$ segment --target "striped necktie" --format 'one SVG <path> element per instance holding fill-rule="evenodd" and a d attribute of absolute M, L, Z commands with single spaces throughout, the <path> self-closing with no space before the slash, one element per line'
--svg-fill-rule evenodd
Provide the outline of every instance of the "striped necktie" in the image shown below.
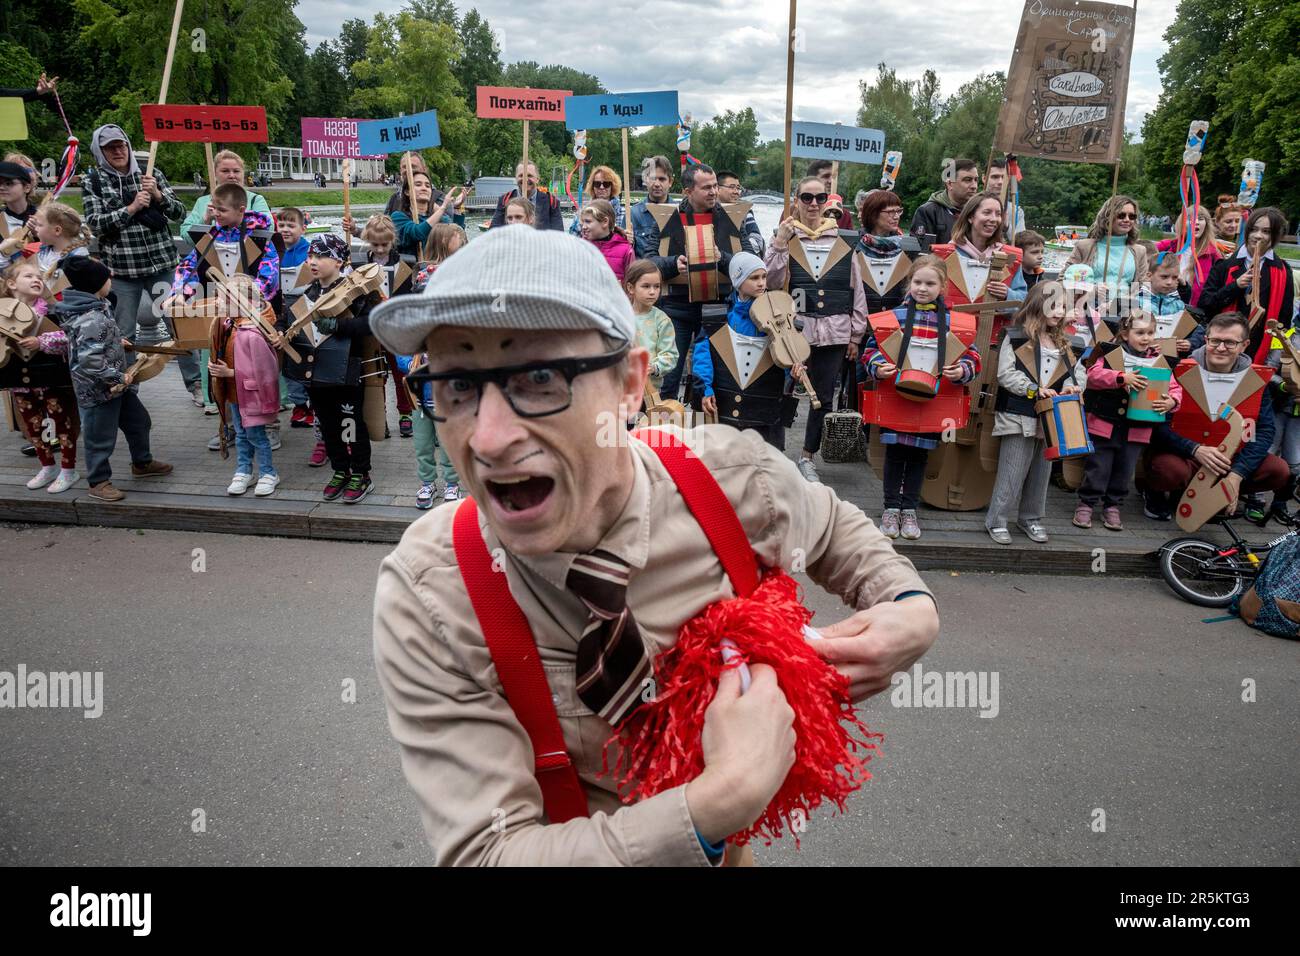
<path fill-rule="evenodd" d="M 642 702 L 643 681 L 653 676 L 653 668 L 626 603 L 626 594 L 630 571 L 628 564 L 612 553 L 598 550 L 575 557 L 567 579 L 568 589 L 579 597 L 588 610 L 589 620 L 579 641 L 576 665 L 576 690 L 579 697 L 591 710 L 615 726 Z"/>

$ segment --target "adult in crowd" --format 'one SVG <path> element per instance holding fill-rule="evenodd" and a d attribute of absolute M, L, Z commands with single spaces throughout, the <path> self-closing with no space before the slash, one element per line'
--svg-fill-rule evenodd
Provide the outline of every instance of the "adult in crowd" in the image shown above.
<path fill-rule="evenodd" d="M 742 226 L 742 240 L 745 250 L 761 258 L 764 254 L 766 244 L 751 208 L 745 216 Z M 718 171 L 719 201 L 724 204 L 740 202 L 743 187 L 738 175 L 729 171 Z"/>
<path fill-rule="evenodd" d="M 658 306 L 671 318 L 675 329 L 678 352 L 678 364 L 664 377 L 661 394 L 664 399 L 675 399 L 693 339 L 700 329 L 705 314 L 714 317 L 725 315 L 730 292 L 729 265 L 739 233 L 739 223 L 734 223 L 718 200 L 719 192 L 716 174 L 709 165 L 689 165 L 683 172 L 684 197 L 660 229 L 656 229 L 655 244 L 660 246 L 662 236 L 668 239 L 666 255 L 659 255 L 657 251 L 648 257 L 659 269 L 666 287 Z M 687 233 L 690 229 L 692 241 L 698 233 L 696 225 L 712 226 L 713 242 L 710 248 L 695 247 L 694 255 Z"/>
<path fill-rule="evenodd" d="M 557 198 L 553 195 L 540 189 L 537 167 L 530 162 L 525 170 L 524 163 L 516 165 L 515 176 L 516 188 L 507 192 L 499 198 L 491 222 L 492 227 L 505 226 L 505 211 L 509 201 L 517 196 L 525 197 L 533 203 L 535 211 L 534 229 L 564 231 L 562 211 Z"/>
<path fill-rule="evenodd" d="M 620 229 L 624 229 L 626 220 L 621 198 L 622 182 L 621 177 L 608 166 L 601 165 L 594 168 L 586 182 L 580 198 L 579 209 L 584 208 L 592 201 L 602 199 L 610 203 L 616 214 L 616 226 Z M 568 232 L 573 235 L 581 235 L 581 216 L 576 214 Z"/>
<path fill-rule="evenodd" d="M 957 216 L 969 199 L 978 192 L 980 176 L 978 166 L 973 160 L 959 158 L 954 161 L 950 175 L 946 174 L 944 187 L 933 193 L 927 201 L 919 206 L 913 216 L 910 232 L 919 240 L 922 251 L 928 252 L 932 245 L 945 244 L 951 241 L 953 226 Z"/>
<path fill-rule="evenodd" d="M 828 187 L 819 176 L 806 176 L 796 185 L 793 215 L 781 223 L 765 256 L 769 289 L 785 287 L 795 302 L 804 335 L 811 347 L 806 366 L 809 380 L 822 406 L 809 409 L 799 470 L 810 483 L 820 481 L 813 458 L 820 447 L 825 416 L 833 406 L 834 393 L 845 359 L 854 360 L 867 330 L 868 310 L 859 257 L 853 254 L 858 238 L 857 232 L 840 230 L 836 221 L 822 215 L 829 199 Z"/>
<path fill-rule="evenodd" d="M 1205 345 L 1188 356 L 1195 366 L 1178 373 L 1186 397 L 1170 424 L 1159 424 L 1152 435 L 1152 456 L 1148 465 L 1145 491 L 1147 514 L 1167 519 L 1170 515 L 1170 494 L 1177 500 L 1200 468 L 1224 477 L 1223 485 L 1234 508 L 1239 495 L 1280 491 L 1290 478 L 1287 462 L 1269 451 L 1276 429 L 1268 374 L 1261 375 L 1253 388 L 1243 380 L 1252 364 L 1246 350 L 1251 334 L 1244 314 L 1226 311 L 1213 317 L 1207 325 Z M 1245 418 L 1255 420 L 1253 440 L 1244 442 L 1231 458 L 1220 451 L 1214 436 L 1227 426 L 1213 418 L 1219 406 L 1230 399 Z M 1200 384 L 1189 387 L 1195 378 Z"/>
<path fill-rule="evenodd" d="M 1267 320 L 1277 320 L 1284 328 L 1292 326 L 1295 314 L 1295 300 L 1291 266 L 1275 252 L 1275 247 L 1287 230 L 1287 221 L 1280 210 L 1274 207 L 1262 207 L 1253 211 L 1247 221 L 1245 243 L 1231 255 L 1215 262 L 1205 282 L 1199 306 L 1211 317 L 1221 312 L 1232 311 L 1250 317 L 1256 303 L 1264 315 L 1251 324 L 1246 356 L 1256 364 L 1265 364 L 1272 338 L 1265 328 Z M 1262 257 L 1258 290 L 1253 289 L 1251 282 L 1255 254 L 1260 250 Z"/>
<path fill-rule="evenodd" d="M 1010 177 L 1008 161 L 1005 157 L 995 158 L 991 162 L 985 177 L 984 191 L 998 195 L 1009 209 L 1010 205 L 1007 191 Z M 1008 215 L 1002 238 L 1011 243 L 1017 235 L 1026 230 L 1023 207 L 1017 204 L 1015 210 L 1013 224 L 1012 217 Z"/>
<path fill-rule="evenodd" d="M 423 174 L 428 180 L 431 191 L 431 209 L 446 205 L 446 210 L 439 221 L 464 226 L 464 203 L 469 193 L 468 187 L 462 188 L 457 195 L 455 187 L 451 192 L 453 203 L 446 203 L 448 193 L 432 185 L 432 179 L 421 154 L 413 151 L 408 151 L 399 159 L 399 175 L 395 182 L 396 188 L 386 203 L 384 212 L 391 218 L 400 210 L 408 207 L 405 194 L 408 181 L 416 174 Z M 364 224 L 349 216 L 344 216 L 341 221 L 344 232 L 354 237 L 361 237 Z M 408 177 L 408 165 L 414 172 Z"/>
<path fill-rule="evenodd" d="M 1214 213 L 1215 243 L 1223 257 L 1231 256 L 1237 249 L 1245 208 L 1239 204 L 1236 196 L 1229 194 L 1220 194 Z"/>
<path fill-rule="evenodd" d="M 154 303 L 169 295 L 178 258 L 170 224 L 182 222 L 186 210 L 160 169 L 155 166 L 153 175 L 145 175 L 137 161 L 126 133 L 118 125 L 104 124 L 92 132 L 90 147 L 96 163 L 83 178 L 83 208 L 87 225 L 98 238 L 100 259 L 112 270 L 112 293 L 117 297 L 113 317 L 124 337 L 135 342 L 137 335 L 137 319 L 142 301 L 146 302 L 156 336 L 165 338 L 169 333 L 158 331 L 158 323 L 166 327 Z M 205 405 L 198 360 L 193 352 L 177 359 L 185 385 L 197 407 Z"/>
<path fill-rule="evenodd" d="M 648 209 L 649 204 L 670 203 L 670 190 L 673 179 L 673 168 L 667 157 L 658 155 L 644 159 L 641 170 L 643 183 L 647 192 L 646 198 L 632 205 L 631 216 L 635 252 L 638 258 L 650 258 L 658 254 L 659 238 L 659 229 L 655 219 Z"/>
<path fill-rule="evenodd" d="M 811 161 L 806 172 L 806 176 L 814 176 L 820 179 L 825 187 L 827 195 L 835 194 L 837 190 L 834 165 L 832 161 L 823 159 Z M 853 230 L 853 224 L 848 212 L 841 207 L 836 218 L 838 228 L 846 230 Z"/>
<path fill-rule="evenodd" d="M 194 206 L 183 221 L 181 230 L 182 236 L 189 237 L 191 230 L 205 230 L 214 220 L 210 209 L 211 193 L 216 187 L 225 183 L 233 183 L 244 187 L 247 195 L 246 211 L 273 216 L 272 212 L 265 198 L 260 194 L 247 189 L 245 184 L 246 172 L 244 160 L 236 153 L 230 150 L 220 150 L 213 159 L 216 181 L 211 186 L 208 194 L 199 197 Z"/>
<path fill-rule="evenodd" d="M 1139 243 L 1139 207 L 1135 200 L 1125 195 L 1115 195 L 1105 201 L 1098 211 L 1086 238 L 1076 242 L 1067 265 L 1082 263 L 1091 267 L 1099 300 L 1109 303 L 1106 310 L 1109 315 L 1123 315 L 1136 306 L 1139 287 L 1147 281 L 1149 270 L 1147 249 Z"/>
<path fill-rule="evenodd" d="M 1180 282 L 1189 285 L 1191 293 L 1188 305 L 1198 307 L 1206 281 L 1215 263 L 1223 257 L 1214 239 L 1215 233 L 1212 217 L 1205 207 L 1197 206 L 1190 254 L 1184 254 L 1180 263 Z M 1162 252 L 1176 252 L 1181 248 L 1178 241 L 1184 222 L 1184 215 L 1180 214 L 1174 225 L 1174 237 L 1158 241 L 1155 248 Z"/>
<path fill-rule="evenodd" d="M 717 555 L 655 449 L 638 440 L 604 441 L 592 422 L 619 422 L 642 401 L 650 356 L 636 342 L 632 307 L 600 254 L 587 243 L 524 229 L 492 230 L 441 265 L 422 296 L 397 297 L 374 310 L 371 327 L 386 348 L 401 355 L 425 351 L 439 436 L 474 500 L 435 510 L 411 526 L 381 567 L 374 601 L 374 648 L 377 670 L 407 780 L 417 797 L 436 865 L 742 865 L 751 855 L 724 842 L 759 817 L 794 763 L 793 713 L 769 666 L 750 665 L 752 683 L 742 696 L 738 671 L 726 670 L 706 714 L 702 771 L 687 783 L 627 805 L 620 798 L 617 774 L 602 774 L 602 748 L 623 716 L 643 703 L 638 690 L 659 651 L 674 646 L 684 623 L 733 591 Z M 761 566 L 802 567 L 813 581 L 851 605 L 850 617 L 821 628 L 815 651 L 847 678 L 854 702 L 885 690 L 930 647 L 938 632 L 938 614 L 927 586 L 860 510 L 825 485 L 806 486 L 791 462 L 753 431 L 714 427 L 661 432 L 690 446 L 689 460 L 708 468 Z M 530 702 L 502 688 L 520 672 L 512 660 L 494 659 L 479 616 L 494 554 L 503 600 L 517 604 L 521 640 L 537 646 L 536 695 Z M 550 389 L 512 371 L 553 362 Z M 535 760 L 539 743 L 524 727 L 550 727 L 555 750 Z M 517 304 L 502 313 L 493 306 L 499 296 Z"/>
<path fill-rule="evenodd" d="M 955 251 L 960 257 L 988 264 L 995 252 L 1003 251 L 1014 260 L 1016 267 L 1010 283 L 989 279 L 985 288 L 986 297 L 1001 301 L 1024 301 L 1028 292 L 1022 269 L 1018 267 L 1021 254 L 1017 248 L 1001 241 L 1005 210 L 1001 198 L 991 193 L 977 193 L 966 202 L 953 224 L 951 242 L 933 247 L 931 251 L 945 259 Z M 952 278 L 950 273 L 949 282 L 951 288 Z"/>
<path fill-rule="evenodd" d="M 864 259 L 861 270 L 868 315 L 896 308 L 902 302 L 907 290 L 907 279 L 912 256 L 905 247 L 916 248 L 916 244 L 902 233 L 900 225 L 904 211 L 903 201 L 892 190 L 876 189 L 866 194 L 858 211 L 862 229 L 857 249 Z"/>

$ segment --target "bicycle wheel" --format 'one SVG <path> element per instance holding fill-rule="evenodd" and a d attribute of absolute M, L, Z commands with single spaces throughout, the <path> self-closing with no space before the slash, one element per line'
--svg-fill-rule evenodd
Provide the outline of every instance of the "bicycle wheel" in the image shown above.
<path fill-rule="evenodd" d="M 1171 589 L 1184 600 L 1205 607 L 1227 607 L 1243 592 L 1247 575 L 1243 573 L 1243 564 L 1235 557 L 1219 557 L 1220 547 L 1202 539 L 1187 537 L 1170 541 L 1161 547 L 1159 563 L 1162 575 Z"/>

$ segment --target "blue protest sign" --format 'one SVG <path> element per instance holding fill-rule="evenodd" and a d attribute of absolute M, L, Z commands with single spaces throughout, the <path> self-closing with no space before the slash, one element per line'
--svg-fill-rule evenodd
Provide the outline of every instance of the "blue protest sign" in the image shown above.
<path fill-rule="evenodd" d="M 565 99 L 565 116 L 566 126 L 569 130 L 670 125 L 677 125 L 679 121 L 677 90 L 620 94 L 572 96 Z"/>
<path fill-rule="evenodd" d="M 880 130 L 810 122 L 793 122 L 791 155 L 807 158 L 881 165 L 884 157 L 884 134 Z"/>
<path fill-rule="evenodd" d="M 405 150 L 439 147 L 441 143 L 436 110 L 430 110 L 425 112 L 399 117 L 357 122 L 357 137 L 361 155 L 401 152 Z"/>

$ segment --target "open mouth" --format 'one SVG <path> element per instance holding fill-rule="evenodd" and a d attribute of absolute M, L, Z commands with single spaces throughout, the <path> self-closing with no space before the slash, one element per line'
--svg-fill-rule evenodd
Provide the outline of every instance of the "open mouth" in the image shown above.
<path fill-rule="evenodd" d="M 503 511 L 509 514 L 516 514 L 533 510 L 545 502 L 554 489 L 554 479 L 548 477 L 534 476 L 512 480 L 496 481 L 490 480 L 486 482 L 487 490 Z"/>

